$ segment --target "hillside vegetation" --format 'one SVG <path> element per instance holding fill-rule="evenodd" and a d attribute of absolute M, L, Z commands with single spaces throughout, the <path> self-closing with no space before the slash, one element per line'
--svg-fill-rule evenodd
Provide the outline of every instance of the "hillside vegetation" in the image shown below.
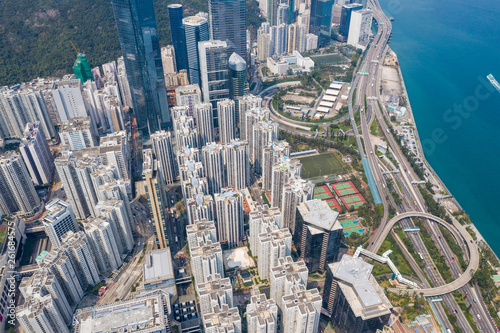
<path fill-rule="evenodd" d="M 0 86 L 10 85 L 40 77 L 61 76 L 68 73 L 72 73 L 72 66 L 76 56 L 69 40 L 74 43 L 80 52 L 86 52 L 92 67 L 114 60 L 121 55 L 120 47 L 115 25 L 113 12 L 110 0 L 87 0 L 83 1 L 65 0 L 3 0 L 0 13 Z M 170 43 L 170 31 L 167 6 L 172 3 L 182 3 L 184 7 L 184 16 L 194 15 L 199 11 L 208 11 L 208 0 L 154 0 L 161 45 L 166 45 Z M 253 26 L 249 28 L 253 31 L 262 21 L 255 10 L 256 6 L 254 0 L 248 0 L 249 4 L 248 22 Z"/>

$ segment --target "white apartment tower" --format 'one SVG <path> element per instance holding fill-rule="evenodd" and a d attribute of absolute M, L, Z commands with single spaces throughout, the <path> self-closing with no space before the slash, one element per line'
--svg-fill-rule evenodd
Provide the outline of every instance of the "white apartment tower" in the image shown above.
<path fill-rule="evenodd" d="M 21 144 L 19 147 L 22 156 L 34 184 L 38 185 L 49 184 L 52 179 L 52 175 L 54 168 L 53 157 L 39 122 L 34 123 L 27 123 L 25 129 Z"/>
<path fill-rule="evenodd" d="M 76 118 L 72 118 L 63 122 L 62 123 L 60 128 L 59 135 L 62 145 L 63 146 L 68 146 L 72 150 L 76 150 L 93 147 L 97 146 L 98 143 L 93 130 L 91 121 L 89 117 L 78 117 Z"/>
<path fill-rule="evenodd" d="M 162 175 L 163 180 L 168 184 L 172 184 L 175 180 L 177 176 L 176 164 L 175 163 L 175 158 L 172 145 L 172 136 L 171 132 L 163 131 L 159 131 L 151 134 L 152 145 L 153 151 L 158 162 L 160 171 Z"/>
<path fill-rule="evenodd" d="M 238 105 L 240 124 L 240 139 L 249 141 L 250 139 L 248 136 L 248 130 L 246 124 L 246 114 L 250 112 L 250 110 L 254 109 L 261 108 L 262 104 L 262 99 L 263 98 L 249 94 L 238 100 L 239 106 Z"/>
<path fill-rule="evenodd" d="M 302 202 L 313 199 L 314 193 L 314 185 L 311 181 L 307 181 L 301 178 L 296 178 L 284 186 L 282 193 L 282 201 L 281 210 L 283 214 L 282 224 L 279 228 L 289 228 L 294 235 L 295 233 L 295 227 L 297 207 Z"/>
<path fill-rule="evenodd" d="M 202 242 L 210 241 L 213 243 L 217 243 L 217 237 L 215 225 L 213 221 L 208 221 L 205 219 L 202 220 L 198 220 L 195 224 L 187 225 L 186 227 L 187 241 L 190 249 L 191 248 L 199 247 Z"/>
<path fill-rule="evenodd" d="M 247 326 L 247 333 L 276 333 L 278 324 L 278 308 L 275 301 L 272 299 L 268 300 L 264 294 L 257 295 L 253 295 L 249 303 L 246 308 Z"/>
<path fill-rule="evenodd" d="M 218 115 L 219 121 L 219 130 L 220 142 L 224 144 L 229 142 L 235 138 L 237 125 L 236 120 L 235 101 L 228 99 L 224 99 L 217 102 Z"/>
<path fill-rule="evenodd" d="M 175 58 L 175 51 L 173 46 L 171 45 L 167 45 L 166 47 L 162 47 L 161 49 L 161 53 L 162 65 L 164 74 L 171 74 L 177 72 L 177 70 Z"/>
<path fill-rule="evenodd" d="M 272 191 L 272 168 L 274 164 L 279 162 L 285 158 L 289 158 L 290 154 L 290 144 L 283 140 L 274 140 L 272 144 L 265 147 L 263 152 L 262 171 L 263 184 L 262 186 L 265 191 Z"/>
<path fill-rule="evenodd" d="M 372 11 L 368 9 L 362 9 L 358 11 L 352 11 L 351 16 L 348 35 L 347 44 L 351 45 L 364 50 L 368 44 L 371 31 L 373 15 Z"/>
<path fill-rule="evenodd" d="M 224 170 L 223 149 L 224 147 L 220 144 L 214 143 L 210 143 L 203 147 L 202 148 L 202 160 L 206 176 L 209 183 L 209 190 L 211 194 L 219 193 L 226 183 L 226 179 Z"/>
<path fill-rule="evenodd" d="M 220 243 L 208 240 L 200 242 L 198 247 L 190 248 L 191 260 L 191 267 L 197 285 L 208 281 L 208 276 L 215 274 L 220 274 L 221 277 L 224 277 L 224 270 L 222 252 Z"/>
<path fill-rule="evenodd" d="M 272 207 L 282 207 L 283 197 L 282 193 L 285 185 L 293 181 L 301 176 L 301 172 L 302 166 L 299 160 L 295 159 L 284 158 L 280 161 L 279 161 L 272 166 L 272 184 L 271 189 Z"/>
<path fill-rule="evenodd" d="M 262 171 L 262 155 L 264 148 L 273 142 L 273 141 L 278 139 L 278 135 L 279 127 L 278 123 L 273 121 L 259 121 L 253 124 L 253 133 L 252 140 L 250 144 L 251 157 L 251 161 L 253 161 L 253 165 L 256 172 L 261 173 Z"/>
<path fill-rule="evenodd" d="M 277 266 L 279 258 L 283 258 L 291 255 L 292 237 L 288 228 L 280 229 L 275 225 L 268 228 L 258 236 L 258 267 L 259 275 L 262 280 L 268 280 L 272 268 Z"/>
<path fill-rule="evenodd" d="M 100 138 L 100 146 L 99 151 L 102 164 L 107 165 L 114 165 L 117 169 L 120 178 L 127 180 L 131 179 L 131 157 L 129 144 L 126 131 L 119 131 Z"/>
<path fill-rule="evenodd" d="M 257 206 L 256 209 L 250 212 L 249 215 L 250 250 L 251 250 L 253 256 L 258 256 L 258 241 L 259 235 L 265 231 L 269 227 L 276 225 L 278 226 L 282 224 L 281 222 L 282 214 L 278 208 L 270 208 L 266 205 L 261 206 Z"/>
<path fill-rule="evenodd" d="M 90 241 L 96 261 L 101 272 L 110 272 L 118 268 L 122 262 L 111 224 L 107 220 L 105 217 L 91 217 L 86 220 L 85 225 L 85 231 Z"/>
<path fill-rule="evenodd" d="M 305 262 L 301 261 L 294 262 L 291 256 L 278 259 L 278 265 L 272 268 L 270 274 L 270 298 L 276 300 L 279 308 L 283 311 L 283 297 L 292 293 L 292 287 L 296 285 L 302 285 L 307 286 L 307 281 L 309 272 Z"/>
<path fill-rule="evenodd" d="M 59 199 L 55 199 L 46 204 L 47 215 L 43 218 L 42 222 L 46 232 L 51 242 L 53 248 L 58 248 L 61 246 L 62 238 L 65 234 L 71 231 L 76 233 L 78 230 L 78 226 L 75 215 L 71 206 L 71 205 Z"/>
<path fill-rule="evenodd" d="M 201 91 L 197 83 L 196 84 L 188 85 L 175 87 L 176 99 L 177 106 L 182 106 L 188 108 L 188 116 L 194 116 L 194 110 L 195 106 L 202 102 Z"/>
<path fill-rule="evenodd" d="M 221 306 L 215 306 L 210 314 L 203 315 L 204 333 L 218 333 L 222 332 L 227 333 L 242 333 L 241 323 L 241 319 L 239 313 L 238 308 L 234 307 L 230 308 L 228 305 L 224 304 Z"/>
<path fill-rule="evenodd" d="M 244 216 L 243 207 L 243 196 L 240 191 L 236 191 L 231 188 L 223 188 L 220 193 L 216 193 L 214 196 L 217 220 L 216 226 L 218 235 L 218 242 L 226 242 L 229 248 L 235 247 L 239 244 L 243 237 L 244 228 L 243 223 Z"/>
<path fill-rule="evenodd" d="M 111 225 L 121 254 L 126 254 L 133 249 L 134 244 L 131 226 L 134 222 L 129 221 L 129 217 L 127 213 L 125 203 L 121 200 L 108 200 L 104 201 L 100 201 L 96 207 L 96 210 L 99 216 L 104 216 Z"/>
<path fill-rule="evenodd" d="M 296 285 L 291 288 L 291 292 L 289 295 L 283 296 L 283 306 L 282 310 L 283 314 L 284 332 L 292 332 L 317 333 L 320 320 L 322 299 L 318 289 L 309 289 L 308 291 L 304 285 Z"/>
<path fill-rule="evenodd" d="M 96 216 L 95 206 L 97 205 L 98 199 L 97 192 L 92 179 L 92 175 L 98 168 L 100 164 L 99 156 L 90 154 L 86 154 L 80 158 L 76 162 L 75 169 L 78 180 L 83 194 L 83 198 L 86 202 L 86 205 L 91 216 Z"/>
<path fill-rule="evenodd" d="M 213 114 L 212 105 L 209 103 L 199 103 L 194 106 L 193 117 L 195 121 L 195 125 L 197 129 L 199 138 L 199 145 L 202 147 L 209 143 L 214 141 L 214 135 Z"/>
<path fill-rule="evenodd" d="M 227 177 L 227 186 L 239 190 L 245 189 L 249 183 L 250 169 L 249 171 L 248 146 L 247 142 L 236 139 L 225 145 L 224 148 L 225 161 Z"/>
<path fill-rule="evenodd" d="M 214 274 L 207 277 L 207 281 L 196 286 L 196 290 L 198 294 L 201 312 L 202 315 L 211 313 L 213 308 L 216 306 L 221 306 L 225 304 L 232 308 L 233 306 L 233 294 L 231 282 L 229 278 L 223 278 L 218 274 Z"/>
<path fill-rule="evenodd" d="M 207 195 L 197 194 L 195 198 L 186 198 L 186 208 L 188 215 L 188 220 L 190 225 L 194 224 L 197 221 L 205 219 L 213 222 L 215 215 L 214 200 L 212 195 Z"/>

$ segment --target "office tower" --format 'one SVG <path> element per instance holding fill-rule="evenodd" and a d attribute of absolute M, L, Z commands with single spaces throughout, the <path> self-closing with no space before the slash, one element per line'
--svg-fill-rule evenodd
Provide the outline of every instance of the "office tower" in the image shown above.
<path fill-rule="evenodd" d="M 224 146 L 224 155 L 226 168 L 227 180 L 227 186 L 239 190 L 244 190 L 249 182 L 250 172 L 248 158 L 248 146 L 247 142 L 236 139 L 225 145 Z"/>
<path fill-rule="evenodd" d="M 199 247 L 199 244 L 202 242 L 212 241 L 213 243 L 217 243 L 217 236 L 214 221 L 209 221 L 205 219 L 197 220 L 195 224 L 187 225 L 186 228 L 186 234 L 187 242 L 190 248 Z"/>
<path fill-rule="evenodd" d="M 327 263 L 337 261 L 338 254 L 343 235 L 343 230 L 338 220 L 339 213 L 331 209 L 326 202 L 316 199 L 302 202 L 298 207 L 299 213 L 301 214 L 303 222 L 301 230 L 294 230 L 297 232 L 301 232 L 300 251 L 301 256 L 311 272 L 319 272 L 323 273 L 326 269 Z"/>
<path fill-rule="evenodd" d="M 214 201 L 212 195 L 205 195 L 199 194 L 194 198 L 186 198 L 186 209 L 188 213 L 188 218 L 189 224 L 194 224 L 196 221 L 205 219 L 208 220 L 214 220 L 215 215 L 214 208 Z"/>
<path fill-rule="evenodd" d="M 77 233 L 78 229 L 78 225 L 71 205 L 59 199 L 55 199 L 46 204 L 47 215 L 43 218 L 42 222 L 46 233 L 49 237 L 53 248 L 60 248 L 62 237 L 70 231 Z"/>
<path fill-rule="evenodd" d="M 276 333 L 278 324 L 278 308 L 274 299 L 267 299 L 265 294 L 260 294 L 251 296 L 250 303 L 246 306 L 247 328 L 247 333 Z"/>
<path fill-rule="evenodd" d="M 331 39 L 331 34 L 332 10 L 335 0 L 311 0 L 311 16 L 310 31 L 315 34 L 319 36 L 319 42 L 321 46 L 327 45 Z"/>
<path fill-rule="evenodd" d="M 264 62 L 266 61 L 269 56 L 270 58 L 270 32 L 265 30 L 262 26 L 258 29 L 257 34 L 257 48 L 258 48 L 257 52 L 257 57 L 259 61 Z M 266 23 L 265 21 L 263 24 Z"/>
<path fill-rule="evenodd" d="M 185 39 L 187 52 L 188 74 L 190 84 L 194 85 L 197 84 L 201 86 L 200 65 L 198 47 L 198 43 L 202 41 L 209 41 L 209 31 L 208 20 L 200 16 L 192 16 L 183 19 L 183 28 L 185 35 Z"/>
<path fill-rule="evenodd" d="M 227 99 L 217 101 L 217 106 L 219 121 L 219 133 L 220 141 L 223 145 L 235 139 L 236 133 L 236 127 L 237 125 L 236 118 L 235 101 Z"/>
<path fill-rule="evenodd" d="M 287 49 L 287 31 L 288 29 L 286 24 L 281 24 L 276 26 L 272 26 L 270 29 L 270 44 L 269 51 L 270 57 L 275 56 L 280 56 L 286 53 Z"/>
<path fill-rule="evenodd" d="M 214 196 L 215 205 L 217 220 L 216 226 L 218 235 L 218 242 L 226 242 L 229 248 L 235 247 L 239 244 L 243 237 L 244 232 L 243 201 L 243 194 L 239 191 L 235 191 L 231 188 L 223 188 L 220 193 L 216 193 Z"/>
<path fill-rule="evenodd" d="M 69 257 L 77 275 L 78 280 L 82 289 L 88 288 L 89 285 L 94 286 L 98 284 L 101 280 L 99 276 L 99 270 L 95 260 L 86 234 L 82 231 L 74 233 L 73 231 L 69 231 L 60 239 L 62 240 L 61 247 L 57 250 Z"/>
<path fill-rule="evenodd" d="M 215 40 L 226 41 L 228 48 L 227 53 L 230 55 L 235 52 L 244 59 L 247 59 L 246 50 L 246 4 L 245 0 L 209 0 L 208 4 L 209 6 L 210 34 L 211 39 Z"/>
<path fill-rule="evenodd" d="M 351 12 L 351 17 L 348 36 L 347 43 L 363 50 L 365 49 L 369 41 L 371 31 L 373 15 L 372 11 L 367 9 L 360 10 Z"/>
<path fill-rule="evenodd" d="M 229 97 L 229 84 L 228 49 L 225 41 L 215 40 L 205 41 L 198 44 L 202 94 L 204 103 L 211 102 L 214 111 L 216 110 L 218 101 Z M 214 112 L 214 126 L 218 129 L 218 116 L 216 112 Z"/>
<path fill-rule="evenodd" d="M 187 116 L 194 116 L 194 109 L 196 105 L 202 102 L 201 91 L 198 84 L 192 84 L 191 85 L 187 85 L 175 87 L 176 101 L 177 106 L 188 107 Z"/>
<path fill-rule="evenodd" d="M 296 235 L 296 218 L 297 206 L 304 201 L 312 199 L 314 194 L 314 185 L 311 181 L 307 181 L 301 178 L 295 178 L 283 187 L 282 194 L 283 195 L 281 210 L 283 214 L 283 225 L 279 226 L 282 228 L 290 228 L 292 235 Z"/>
<path fill-rule="evenodd" d="M 162 63 L 164 74 L 169 74 L 178 72 L 177 71 L 176 62 L 174 47 L 171 45 L 167 45 L 166 47 L 162 47 L 161 50 L 161 55 Z"/>
<path fill-rule="evenodd" d="M 278 259 L 278 265 L 272 268 L 271 267 L 270 282 L 270 299 L 276 300 L 276 302 L 283 313 L 283 297 L 292 293 L 292 287 L 298 285 L 302 285 L 306 286 L 309 272 L 304 262 L 300 261 L 294 262 L 291 256 Z"/>
<path fill-rule="evenodd" d="M 219 193 L 225 185 L 226 181 L 224 169 L 223 154 L 223 147 L 221 144 L 211 143 L 203 147 L 202 148 L 202 160 L 206 176 L 208 180 L 209 184 L 209 190 L 211 194 Z"/>
<path fill-rule="evenodd" d="M 85 232 L 89 238 L 91 247 L 93 251 L 96 262 L 101 272 L 110 272 L 117 269 L 122 263 L 120 254 L 113 229 L 110 223 L 108 222 L 106 217 L 99 216 L 101 217 L 91 217 L 86 220 L 84 224 Z"/>
<path fill-rule="evenodd" d="M 39 122 L 34 123 L 27 123 L 20 147 L 19 148 L 25 164 L 30 174 L 33 183 L 37 185 L 49 184 L 52 179 L 52 175 L 54 168 L 52 155 L 46 139 L 40 126 Z"/>
<path fill-rule="evenodd" d="M 64 319 L 58 309 L 54 301 L 49 294 L 44 296 L 36 298 L 31 298 L 26 299 L 22 306 L 17 307 L 16 312 L 17 312 L 16 317 L 26 333 L 51 332 L 69 333 L 70 332 Z"/>
<path fill-rule="evenodd" d="M 118 83 L 120 90 L 122 102 L 125 107 L 132 108 L 133 106 L 132 95 L 129 82 L 126 71 L 124 58 L 123 56 L 117 59 L 117 71 Z"/>
<path fill-rule="evenodd" d="M 239 118 L 240 122 L 240 138 L 249 142 L 251 141 L 252 133 L 253 120 L 256 120 L 256 118 L 251 120 L 250 124 L 247 123 L 247 114 L 257 112 L 255 113 L 260 113 L 262 104 L 262 98 L 254 95 L 248 94 L 238 101 Z M 266 117 L 266 114 L 260 114 L 257 116 L 263 116 L 258 120 L 261 120 Z M 267 110 L 267 120 L 269 117 L 269 109 L 264 109 Z M 257 111 L 253 111 L 254 108 Z"/>
<path fill-rule="evenodd" d="M 295 159 L 284 158 L 272 166 L 272 170 L 271 203 L 271 207 L 277 207 L 281 208 L 283 201 L 283 190 L 286 184 L 301 176 L 301 172 L 302 166 L 299 160 Z"/>
<path fill-rule="evenodd" d="M 200 283 L 196 285 L 196 289 L 199 299 L 200 309 L 202 315 L 211 313 L 214 306 L 221 306 L 224 304 L 228 305 L 229 307 L 233 307 L 233 294 L 231 282 L 229 278 L 222 278 L 220 274 L 214 274 L 207 277 L 207 281 Z"/>
<path fill-rule="evenodd" d="M 347 41 L 349 31 L 352 12 L 360 10 L 364 7 L 360 4 L 352 3 L 354 4 L 346 4 L 342 6 L 341 14 L 341 18 L 339 30 L 339 34 L 341 38 L 343 41 Z"/>
<path fill-rule="evenodd" d="M 186 41 L 184 33 L 183 24 L 183 6 L 180 4 L 172 4 L 168 6 L 169 19 L 170 23 L 170 30 L 172 43 L 175 51 L 175 59 L 178 70 L 188 69 L 188 62 L 186 45 Z"/>
<path fill-rule="evenodd" d="M 172 145 L 172 136 L 171 132 L 159 131 L 152 134 L 151 136 L 153 151 L 158 162 L 158 166 L 162 174 L 162 179 L 168 184 L 172 184 L 175 180 L 177 178 L 178 174 L 176 169 L 175 158 Z"/>
<path fill-rule="evenodd" d="M 62 151 L 61 155 L 55 159 L 54 163 L 66 195 L 68 201 L 72 208 L 77 219 L 84 219 L 91 214 L 90 213 L 84 193 L 76 169 L 77 157 L 70 151 Z"/>
<path fill-rule="evenodd" d="M 337 2 L 336 2 L 333 7 L 332 12 L 332 25 L 335 26 L 340 26 L 341 20 L 341 15 L 343 3 Z"/>
<path fill-rule="evenodd" d="M 151 133 L 161 129 L 161 124 L 170 122 L 161 58 L 161 53 L 154 9 L 152 0 L 139 1 L 135 0 L 112 0 L 113 9 L 122 51 L 124 57 L 125 67 L 132 95 L 133 109 L 137 117 L 139 128 L 146 129 Z"/>
<path fill-rule="evenodd" d="M 134 244 L 131 225 L 135 222 L 130 221 L 126 206 L 122 200 L 118 200 L 111 200 L 99 201 L 99 202 L 95 209 L 99 216 L 107 218 L 107 222 L 111 224 L 117 245 L 120 253 L 125 254 L 132 250 Z"/>
<path fill-rule="evenodd" d="M 286 158 L 289 158 L 290 154 L 290 144 L 283 140 L 274 140 L 271 144 L 264 148 L 263 154 L 262 167 L 262 174 L 263 178 L 262 185 L 263 190 L 268 191 L 272 191 L 272 182 L 273 166 L 277 163 Z"/>
<path fill-rule="evenodd" d="M 78 53 L 77 58 L 73 66 L 73 71 L 75 75 L 76 78 L 80 80 L 81 84 L 83 84 L 88 80 L 94 80 L 93 77 L 89 62 L 85 53 Z"/>
<path fill-rule="evenodd" d="M 282 310 L 283 314 L 284 332 L 295 332 L 314 333 L 318 332 L 318 328 L 320 320 L 321 310 L 322 298 L 317 288 L 306 290 L 305 285 L 299 285 L 291 287 L 291 294 L 283 297 L 283 306 Z"/>
<path fill-rule="evenodd" d="M 235 102 L 236 116 L 236 121 L 235 128 L 239 121 L 240 117 L 239 110 L 239 100 L 243 98 L 248 92 L 247 75 L 247 65 L 245 60 L 236 53 L 233 53 L 229 58 L 229 93 L 230 99 Z"/>
<path fill-rule="evenodd" d="M 262 173 L 262 153 L 265 147 L 272 143 L 273 141 L 278 139 L 279 126 L 277 122 L 265 120 L 264 120 L 253 123 L 253 131 L 252 137 L 250 142 L 250 148 L 251 156 L 250 160 L 253 164 L 254 169 L 258 173 Z M 249 117 L 247 117 L 247 122 L 246 126 L 249 126 Z"/>
<path fill-rule="evenodd" d="M 260 206 L 260 205 L 254 210 L 249 213 L 249 236 L 250 238 L 249 243 L 251 252 L 253 256 L 259 256 L 258 245 L 258 236 L 268 228 L 274 225 L 282 225 L 281 221 L 282 215 L 278 208 L 270 208 L 266 205 Z"/>
<path fill-rule="evenodd" d="M 212 105 L 209 103 L 199 103 L 195 105 L 193 111 L 193 117 L 195 121 L 195 125 L 197 129 L 198 135 L 198 143 L 200 147 L 202 147 L 209 143 L 214 141 L 214 135 L 213 116 Z"/>
<path fill-rule="evenodd" d="M 388 324 L 391 313 L 392 305 L 385 295 L 384 291 L 377 282 L 372 273 L 373 266 L 359 258 L 354 258 L 344 254 L 340 262 L 329 263 L 327 271 L 325 284 L 323 295 L 323 307 L 330 315 L 332 324 L 337 327 L 341 327 L 342 331 L 355 333 L 368 332 L 374 332 L 383 329 L 384 326 Z"/>
<path fill-rule="evenodd" d="M 197 285 L 208 281 L 208 277 L 213 274 L 220 274 L 221 277 L 224 277 L 224 270 L 222 252 L 220 244 L 221 243 L 209 241 L 201 241 L 198 246 L 190 249 L 191 259 L 191 268 Z"/>
<path fill-rule="evenodd" d="M 157 161 L 155 160 L 151 149 L 147 149 L 143 151 L 143 171 L 144 185 L 147 196 L 149 208 L 155 228 L 156 242 L 159 249 L 165 249 L 169 244 L 170 234 L 168 229 L 166 211 L 168 202 L 165 191 L 164 184 L 161 174 L 158 169 Z"/>
<path fill-rule="evenodd" d="M 4 214 L 11 214 L 18 211 L 24 214 L 32 214 L 38 210 L 40 206 L 40 200 L 31 180 L 27 169 L 22 160 L 21 156 L 13 151 L 8 151 L 0 156 L 0 207 Z"/>
<path fill-rule="evenodd" d="M 306 35 L 306 42 L 305 51 L 308 51 L 313 50 L 318 48 L 318 36 L 310 33 Z"/>
<path fill-rule="evenodd" d="M 97 205 L 98 199 L 96 188 L 92 179 L 92 174 L 96 171 L 100 164 L 99 159 L 97 155 L 90 154 L 86 154 L 80 158 L 76 161 L 75 170 L 81 190 L 83 195 L 82 199 L 86 201 L 86 206 L 88 209 L 88 213 L 93 216 L 96 216 L 95 206 Z"/>
<path fill-rule="evenodd" d="M 268 227 L 260 234 L 258 236 L 257 246 L 258 250 L 258 269 L 259 275 L 262 280 L 268 280 L 269 278 L 271 268 L 278 266 L 278 259 L 291 255 L 292 237 L 288 228 L 280 229 L 275 225 Z"/>
<path fill-rule="evenodd" d="M 118 172 L 119 177 L 127 180 L 131 179 L 131 162 L 130 149 L 126 131 L 119 131 L 100 138 L 99 154 L 103 165 L 114 165 Z"/>
<path fill-rule="evenodd" d="M 228 305 L 224 304 L 220 306 L 216 305 L 211 313 L 203 315 L 203 322 L 204 332 L 209 333 L 217 333 L 221 332 L 234 333 L 238 333 L 242 332 L 241 325 L 241 318 L 237 307 L 230 308 Z"/>

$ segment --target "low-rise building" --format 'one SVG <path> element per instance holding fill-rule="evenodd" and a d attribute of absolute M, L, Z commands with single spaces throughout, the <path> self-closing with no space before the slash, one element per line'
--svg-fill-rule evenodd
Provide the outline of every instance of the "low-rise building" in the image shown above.
<path fill-rule="evenodd" d="M 147 291 L 158 289 L 162 289 L 168 291 L 171 296 L 175 296 L 177 294 L 175 282 L 175 279 L 170 248 L 168 248 L 152 251 L 145 256 L 145 261 L 143 268 L 144 289 Z"/>

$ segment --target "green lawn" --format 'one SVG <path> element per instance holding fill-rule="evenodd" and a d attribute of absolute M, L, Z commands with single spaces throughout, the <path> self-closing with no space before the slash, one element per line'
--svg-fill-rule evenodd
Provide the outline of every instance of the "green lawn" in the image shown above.
<path fill-rule="evenodd" d="M 330 175 L 344 173 L 344 169 L 341 164 L 337 159 L 331 152 L 323 154 L 301 158 L 299 159 L 302 164 L 302 176 L 305 178 L 315 178 L 320 177 L 326 175 Z"/>
<path fill-rule="evenodd" d="M 311 58 L 315 63 L 317 65 L 336 65 L 346 63 L 346 60 L 341 55 L 337 54 L 330 54 L 326 55 L 312 56 Z"/>
<path fill-rule="evenodd" d="M 392 235 L 388 235 L 378 252 L 379 255 L 381 255 L 385 252 L 390 249 L 393 251 L 389 256 L 402 275 L 417 277 L 403 253 L 399 246 L 396 242 Z M 374 275 L 378 275 L 388 273 L 387 270 L 391 271 L 387 265 L 377 264 L 379 265 L 374 265 Z M 381 267 L 381 266 L 386 267 L 386 269 Z"/>

